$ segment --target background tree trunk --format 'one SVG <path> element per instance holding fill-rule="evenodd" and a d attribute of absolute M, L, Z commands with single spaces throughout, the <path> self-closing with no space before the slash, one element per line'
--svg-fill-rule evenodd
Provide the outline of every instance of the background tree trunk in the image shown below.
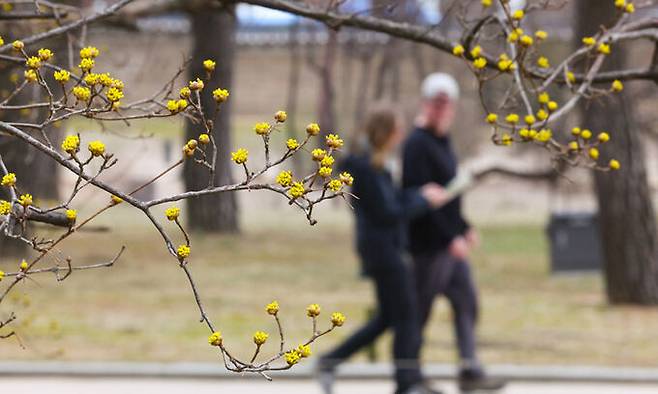
<path fill-rule="evenodd" d="M 234 38 L 236 21 L 231 9 L 210 9 L 203 7 L 190 12 L 194 40 L 193 59 L 189 69 L 189 80 L 206 76 L 202 63 L 204 59 L 214 59 L 217 63 L 216 69 L 201 96 L 204 108 L 213 110 L 215 106 L 211 91 L 219 87 L 231 90 L 232 82 L 233 61 L 235 53 L 235 43 Z M 206 196 L 187 200 L 187 210 L 189 214 L 189 229 L 211 232 L 235 232 L 239 231 L 238 218 L 238 207 L 235 193 L 221 193 L 216 195 Z M 229 100 L 223 104 L 215 123 L 214 133 L 218 148 L 217 168 L 214 185 L 219 185 L 232 182 L 230 155 L 231 141 L 230 133 L 231 127 L 231 108 L 233 99 Z M 185 161 L 184 176 L 186 190 L 199 190 L 208 186 L 209 174 L 207 169 L 191 161 Z M 203 131 L 203 126 L 186 121 L 186 139 L 197 138 Z"/>
<path fill-rule="evenodd" d="M 649 305 L 658 305 L 658 243 L 655 214 L 648 185 L 642 135 L 636 127 L 631 94 L 619 94 L 607 100 L 595 100 L 583 105 L 583 126 L 595 131 L 609 131 L 612 137 L 611 142 L 602 149 L 600 161 L 605 162 L 612 158 L 619 159 L 623 166 L 620 171 L 613 173 L 597 172 L 593 174 L 598 202 L 605 269 L 605 278 L 608 300 L 612 304 L 627 303 Z M 613 2 L 602 2 L 598 0 L 582 0 L 577 2 L 578 20 L 575 39 L 592 35 L 603 24 L 608 25 L 616 13 Z M 614 47 L 606 65 L 608 69 L 619 69 L 623 64 L 624 52 L 620 46 Z"/>

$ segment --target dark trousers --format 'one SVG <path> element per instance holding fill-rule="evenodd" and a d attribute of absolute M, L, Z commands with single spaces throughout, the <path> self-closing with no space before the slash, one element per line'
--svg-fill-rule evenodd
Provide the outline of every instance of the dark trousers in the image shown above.
<path fill-rule="evenodd" d="M 332 369 L 344 360 L 373 342 L 390 327 L 394 331 L 393 354 L 395 362 L 395 376 L 399 392 L 421 381 L 421 376 L 418 358 L 420 346 L 420 330 L 417 317 L 417 304 L 411 270 L 400 260 L 394 266 L 388 265 L 385 271 L 370 273 L 375 285 L 378 308 L 376 315 L 368 322 L 349 337 L 346 341 L 329 353 L 321 357 L 321 369 Z"/>
<path fill-rule="evenodd" d="M 448 299 L 452 308 L 455 334 L 461 360 L 468 365 L 477 365 L 475 329 L 478 318 L 478 299 L 475 284 L 471 272 L 470 263 L 456 259 L 445 250 L 438 253 L 414 255 L 414 266 L 416 282 L 418 293 L 418 308 L 421 327 L 425 327 L 430 317 L 433 303 L 437 295 L 442 294 Z"/>

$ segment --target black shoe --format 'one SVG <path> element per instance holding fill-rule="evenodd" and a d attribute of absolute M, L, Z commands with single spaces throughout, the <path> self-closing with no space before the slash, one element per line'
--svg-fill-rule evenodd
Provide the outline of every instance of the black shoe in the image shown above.
<path fill-rule="evenodd" d="M 431 388 L 430 388 L 424 384 L 417 384 L 405 390 L 400 391 L 400 390 L 396 391 L 396 394 L 444 394 L 440 391 L 435 390 Z"/>
<path fill-rule="evenodd" d="M 495 391 L 500 390 L 506 386 L 507 382 L 501 378 L 490 377 L 485 374 L 483 370 L 478 369 L 476 370 L 462 370 L 459 375 L 459 387 L 461 392 L 490 391 Z"/>

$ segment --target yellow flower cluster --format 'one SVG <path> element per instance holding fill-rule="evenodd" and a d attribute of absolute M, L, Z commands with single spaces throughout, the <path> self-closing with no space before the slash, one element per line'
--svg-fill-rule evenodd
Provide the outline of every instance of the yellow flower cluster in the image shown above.
<path fill-rule="evenodd" d="M 18 203 L 23 206 L 26 207 L 32 204 L 33 202 L 33 196 L 30 194 L 24 194 L 20 196 L 18 200 Z"/>
<path fill-rule="evenodd" d="M 97 48 L 92 46 L 88 46 L 81 49 L 79 53 L 80 54 L 80 58 L 85 59 L 91 59 L 95 58 L 99 56 L 100 52 Z"/>
<path fill-rule="evenodd" d="M 284 111 L 280 110 L 275 113 L 274 118 L 275 119 L 277 123 L 284 123 L 287 119 L 287 113 Z"/>
<path fill-rule="evenodd" d="M 340 327 L 344 325 L 346 318 L 343 314 L 339 312 L 336 312 L 331 315 L 331 321 L 332 325 L 336 327 Z"/>
<path fill-rule="evenodd" d="M 292 185 L 293 177 L 292 171 L 281 171 L 277 176 L 275 180 L 278 184 L 284 187 L 288 187 L 288 186 Z"/>
<path fill-rule="evenodd" d="M 43 61 L 47 61 L 51 59 L 54 55 L 54 54 L 50 49 L 44 48 L 42 48 L 38 50 L 38 57 Z"/>
<path fill-rule="evenodd" d="M 312 353 L 310 345 L 304 345 L 302 344 L 297 347 L 296 351 L 299 355 L 302 358 L 306 358 L 310 357 Z"/>
<path fill-rule="evenodd" d="M 248 158 L 248 152 L 245 148 L 240 148 L 236 151 L 231 153 L 232 159 L 236 164 L 243 164 L 247 162 Z"/>
<path fill-rule="evenodd" d="M 204 67 L 207 72 L 211 72 L 215 70 L 216 66 L 216 62 L 210 59 L 208 59 L 204 61 L 203 64 Z"/>
<path fill-rule="evenodd" d="M 70 222 L 74 222 L 77 218 L 77 211 L 73 209 L 67 209 L 65 212 L 65 214 L 67 218 Z"/>
<path fill-rule="evenodd" d="M 5 275 L 4 271 L 0 270 L 0 281 L 2 281 L 2 279 L 3 279 Z M 1 43 L 0 43 L 1 46 L 3 44 Z"/>
<path fill-rule="evenodd" d="M 306 192 L 304 185 L 300 182 L 294 182 L 292 186 L 289 191 L 290 196 L 293 198 L 298 198 L 303 196 Z"/>
<path fill-rule="evenodd" d="M 254 131 L 259 135 L 268 135 L 271 130 L 271 126 L 269 123 L 265 122 L 258 122 L 260 123 L 256 123 L 254 127 Z"/>
<path fill-rule="evenodd" d="M 311 153 L 313 160 L 318 162 L 322 161 L 325 157 L 327 153 L 326 150 L 318 148 L 315 148 Z"/>
<path fill-rule="evenodd" d="M 80 62 L 78 67 L 84 72 L 89 72 L 95 66 L 95 62 L 93 59 L 89 58 L 82 58 Z"/>
<path fill-rule="evenodd" d="M 172 113 L 176 113 L 184 111 L 188 106 L 188 102 L 184 99 L 179 99 L 181 100 L 170 100 L 168 101 L 166 106 L 168 110 Z"/>
<path fill-rule="evenodd" d="M 301 357 L 299 353 L 295 350 L 291 350 L 293 351 L 286 352 L 284 356 L 286 363 L 290 366 L 292 366 L 296 364 L 300 361 Z"/>
<path fill-rule="evenodd" d="M 29 266 L 26 260 L 22 260 L 19 266 L 19 269 L 24 272 L 27 271 L 27 270 Z"/>
<path fill-rule="evenodd" d="M 614 80 L 611 86 L 611 90 L 618 93 L 622 91 L 623 91 L 624 87 L 623 83 L 619 80 Z"/>
<path fill-rule="evenodd" d="M 307 316 L 310 317 L 316 317 L 320 315 L 321 311 L 321 307 L 317 304 L 311 304 L 306 308 Z"/>
<path fill-rule="evenodd" d="M 165 214 L 166 218 L 170 221 L 174 221 L 178 219 L 181 211 L 180 208 L 176 207 L 171 207 L 167 209 L 166 208 Z"/>
<path fill-rule="evenodd" d="M 276 316 L 279 311 L 280 307 L 279 308 L 279 303 L 276 301 L 272 301 L 272 302 L 266 305 L 265 309 L 267 313 L 274 316 L 275 314 Z"/>
<path fill-rule="evenodd" d="M 352 186 L 354 179 L 352 176 L 349 172 L 342 172 L 339 177 L 340 181 L 344 184 L 348 186 Z"/>
<path fill-rule="evenodd" d="M 8 173 L 2 177 L 1 185 L 4 186 L 8 187 L 12 187 L 16 185 L 17 178 L 15 174 L 16 173 Z"/>
<path fill-rule="evenodd" d="M 204 133 L 200 134 L 198 139 L 200 144 L 207 145 L 209 142 L 210 144 L 210 137 L 208 134 Z"/>
<path fill-rule="evenodd" d="M 328 134 L 326 138 L 326 145 L 330 148 L 334 149 L 338 149 L 342 147 L 344 145 L 344 141 L 336 134 Z"/>
<path fill-rule="evenodd" d="M 53 75 L 56 81 L 57 81 L 61 83 L 65 83 L 69 81 L 70 79 L 70 72 L 66 70 L 61 70 L 53 72 Z"/>
<path fill-rule="evenodd" d="M 90 153 L 91 153 L 93 157 L 96 157 L 104 155 L 105 151 L 105 146 L 103 142 L 96 140 L 98 141 L 93 141 L 88 144 L 88 149 Z"/>
<path fill-rule="evenodd" d="M 218 88 L 213 91 L 213 97 L 217 103 L 221 103 L 225 102 L 228 99 L 229 95 L 229 91 L 225 89 L 222 89 Z"/>
<path fill-rule="evenodd" d="M 67 136 L 66 136 L 61 145 L 62 150 L 72 155 L 78 152 L 80 144 L 80 140 L 78 135 L 69 135 Z"/>
<path fill-rule="evenodd" d="M 32 82 L 36 82 L 38 78 L 38 74 L 33 70 L 31 69 L 24 71 L 24 76 L 26 81 L 32 83 Z"/>
<path fill-rule="evenodd" d="M 311 136 L 315 136 L 319 134 L 321 130 L 319 125 L 316 123 L 312 123 L 308 125 L 307 124 L 306 130 L 307 134 Z"/>
<path fill-rule="evenodd" d="M 110 87 L 106 94 L 107 99 L 111 102 L 117 102 L 122 98 L 124 97 L 124 93 L 119 89 L 115 87 Z"/>
<path fill-rule="evenodd" d="M 184 259 L 190 256 L 191 250 L 191 248 L 187 245 L 180 245 L 177 250 L 177 255 L 179 259 Z"/>
<path fill-rule="evenodd" d="M 295 150 L 299 148 L 299 142 L 295 139 L 291 138 L 286 141 L 286 145 L 289 150 Z"/>
<path fill-rule="evenodd" d="M 76 98 L 77 100 L 85 102 L 89 100 L 91 97 L 91 91 L 89 88 L 82 86 L 77 86 L 73 88 L 73 94 Z"/>
<path fill-rule="evenodd" d="M 214 332 L 209 336 L 208 341 L 211 346 L 221 346 L 223 340 L 221 332 L 217 331 L 215 332 Z"/>
<path fill-rule="evenodd" d="M 32 69 L 37 69 L 41 67 L 42 65 L 41 60 L 39 57 L 31 56 L 26 61 L 26 66 Z"/>
<path fill-rule="evenodd" d="M 261 331 L 258 331 L 254 333 L 253 338 L 253 342 L 258 346 L 265 344 L 270 335 L 265 332 Z"/>
<path fill-rule="evenodd" d="M 4 200 L 0 200 L 0 215 L 6 215 L 10 213 L 11 211 L 12 206 L 10 202 Z"/>
<path fill-rule="evenodd" d="M 199 78 L 197 78 L 197 79 L 188 83 L 189 88 L 193 91 L 198 91 L 202 90 L 205 86 L 203 81 Z"/>

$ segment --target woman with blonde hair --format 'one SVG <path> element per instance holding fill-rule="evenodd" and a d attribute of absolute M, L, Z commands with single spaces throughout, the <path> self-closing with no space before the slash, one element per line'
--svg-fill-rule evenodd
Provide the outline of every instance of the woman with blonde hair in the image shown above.
<path fill-rule="evenodd" d="M 394 184 L 387 166 L 394 158 L 394 153 L 402 141 L 404 136 L 399 116 L 391 106 L 380 104 L 369 112 L 364 123 L 362 139 L 364 144 L 345 160 L 342 167 L 354 176 L 353 193 L 353 203 L 356 222 L 356 248 L 362 264 L 362 273 L 374 281 L 378 310 L 375 316 L 338 347 L 321 357 L 319 364 L 319 380 L 326 394 L 331 394 L 334 380 L 334 371 L 338 364 L 371 343 L 389 328 L 394 332 L 393 355 L 395 364 L 396 394 L 434 394 L 439 393 L 424 386 L 418 360 L 420 341 L 420 332 L 412 273 L 403 259 L 405 244 L 403 237 L 407 220 L 442 204 L 445 200 L 444 190 L 436 184 L 428 184 L 413 190 L 399 190 Z"/>

